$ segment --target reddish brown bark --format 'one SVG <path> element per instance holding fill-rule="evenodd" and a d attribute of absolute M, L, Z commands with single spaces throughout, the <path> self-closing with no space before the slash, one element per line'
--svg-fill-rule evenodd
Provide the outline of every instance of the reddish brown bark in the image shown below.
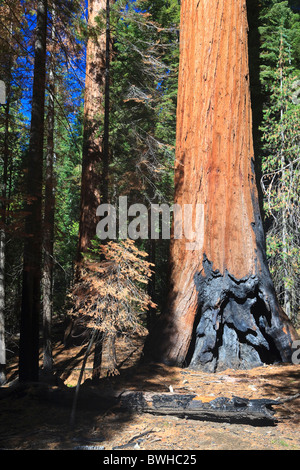
<path fill-rule="evenodd" d="M 82 168 L 81 200 L 78 251 L 78 262 L 81 258 L 81 254 L 87 251 L 91 246 L 91 241 L 96 237 L 96 226 L 98 221 L 96 217 L 96 210 L 102 200 L 101 187 L 103 183 L 101 177 L 103 170 L 103 138 L 105 89 L 106 43 L 106 35 L 104 30 L 102 34 L 97 33 L 91 34 L 88 40 L 86 56 L 86 76 L 84 102 L 84 134 Z M 89 15 L 88 24 L 91 29 L 95 27 L 96 23 L 96 17 L 104 11 L 106 7 L 106 0 L 89 0 Z"/>
<path fill-rule="evenodd" d="M 249 79 L 246 0 L 220 0 L 213 5 L 206 0 L 183 0 L 181 7 L 180 65 L 177 117 L 177 132 L 175 178 L 175 202 L 182 207 L 186 204 L 192 204 L 194 211 L 197 204 L 204 205 L 204 224 L 196 229 L 204 232 L 203 245 L 196 250 L 187 250 L 186 239 L 173 240 L 171 244 L 171 282 L 167 312 L 162 317 L 156 335 L 156 357 L 168 363 L 187 364 L 212 370 L 228 367 L 245 367 L 277 360 L 289 360 L 294 331 L 277 303 L 265 256 L 264 238 L 259 208 L 255 176 Z"/>
<path fill-rule="evenodd" d="M 80 282 L 82 255 L 92 247 L 92 242 L 96 237 L 96 228 L 98 220 L 96 214 L 99 205 L 108 202 L 109 149 L 109 79 L 110 57 L 110 0 L 89 0 L 88 10 L 89 14 L 88 23 L 92 33 L 89 37 L 86 55 L 86 75 L 84 105 L 84 125 L 83 148 L 80 215 L 78 248 L 77 253 L 77 260 L 76 281 Z M 99 378 L 102 358 L 102 335 L 100 332 L 95 339 L 93 374 L 94 379 Z M 105 29 L 100 33 L 99 28 L 94 28 L 97 24 L 97 17 L 101 20 L 105 20 Z"/>

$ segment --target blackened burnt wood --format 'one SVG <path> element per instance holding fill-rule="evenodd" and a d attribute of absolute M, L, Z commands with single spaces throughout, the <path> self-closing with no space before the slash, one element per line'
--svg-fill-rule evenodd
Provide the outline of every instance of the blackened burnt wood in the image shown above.
<path fill-rule="evenodd" d="M 258 425 L 274 425 L 276 422 L 275 413 L 271 406 L 280 404 L 281 400 L 261 399 L 249 399 L 237 397 L 228 398 L 224 397 L 220 397 L 213 399 L 209 397 L 200 397 L 195 394 L 180 394 L 141 392 L 135 392 L 129 391 L 123 393 L 120 398 L 120 408 L 126 410 L 131 410 L 137 412 L 144 412 L 159 415 L 169 415 L 199 420 L 249 424 Z"/>
<path fill-rule="evenodd" d="M 214 398 L 200 396 L 196 394 L 160 393 L 141 391 L 125 391 L 99 390 L 95 388 L 83 387 L 78 404 L 81 409 L 104 411 L 110 410 L 138 413 L 148 413 L 156 415 L 166 415 L 205 421 L 235 423 L 257 425 L 275 425 L 277 421 L 273 407 L 290 402 L 300 397 L 300 393 L 292 396 L 272 400 L 267 398 L 257 399 L 249 399 L 233 396 L 232 398 L 222 397 Z M 65 386 L 52 386 L 46 383 L 39 382 L 27 384 L 16 382 L 10 386 L 0 387 L 0 400 L 22 397 L 26 395 L 36 399 L 54 404 L 66 406 L 70 404 L 74 396 L 74 390 L 70 389 Z"/>

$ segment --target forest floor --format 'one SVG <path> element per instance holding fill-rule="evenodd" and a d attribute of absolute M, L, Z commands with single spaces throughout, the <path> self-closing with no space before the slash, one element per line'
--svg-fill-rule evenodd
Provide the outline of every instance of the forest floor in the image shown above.
<path fill-rule="evenodd" d="M 97 403 L 89 399 L 93 391 L 109 391 L 138 390 L 168 392 L 171 386 L 174 392 L 183 393 L 193 393 L 213 399 L 217 397 L 273 398 L 292 396 L 300 391 L 300 365 L 285 364 L 260 367 L 246 371 L 227 370 L 221 373 L 212 374 L 186 369 L 172 368 L 159 364 L 142 365 L 139 361 L 144 342 L 137 338 L 129 343 L 119 338 L 117 346 L 117 357 L 121 366 L 119 375 L 107 377 L 104 364 L 103 375 L 98 384 L 94 384 L 89 380 L 92 363 L 88 362 L 82 386 L 79 393 L 80 399 L 74 424 L 70 426 L 70 413 L 73 400 L 61 402 L 49 402 L 34 384 L 25 391 L 20 390 L 0 396 L 0 450 L 72 450 L 86 446 L 90 449 L 99 447 L 109 451 L 122 449 L 127 450 L 166 451 L 195 450 L 300 450 L 300 398 L 274 407 L 277 420 L 275 425 L 254 426 L 249 424 L 234 424 L 195 420 L 170 416 L 154 416 L 150 414 L 126 413 L 113 408 L 104 410 L 97 409 Z M 82 361 L 83 347 L 73 347 L 67 350 L 61 341 L 57 341 L 54 350 L 55 379 L 51 386 L 54 391 L 62 386 L 69 391 L 74 391 Z M 13 390 L 12 384 L 17 372 L 16 356 L 12 355 L 8 370 L 8 384 L 2 387 L 0 391 Z"/>

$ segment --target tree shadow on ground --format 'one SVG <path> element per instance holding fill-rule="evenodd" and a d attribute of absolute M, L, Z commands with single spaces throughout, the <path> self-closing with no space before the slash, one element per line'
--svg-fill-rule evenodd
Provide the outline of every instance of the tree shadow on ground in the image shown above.
<path fill-rule="evenodd" d="M 1 419 L 0 424 L 0 447 L 11 449 L 72 449 L 82 446 L 104 446 L 106 450 L 113 443 L 127 443 L 132 437 L 131 433 L 137 424 L 136 433 L 141 432 L 141 419 L 147 430 L 156 429 L 158 417 L 146 417 L 142 419 L 133 413 L 122 412 L 111 402 L 104 400 L 103 395 L 117 395 L 125 390 L 168 392 L 172 386 L 177 393 L 192 393 L 213 398 L 220 396 L 238 396 L 248 398 L 273 398 L 290 396 L 300 391 L 300 366 L 281 364 L 263 367 L 247 371 L 228 370 L 221 373 L 212 374 L 186 369 L 175 368 L 155 363 L 141 362 L 144 340 L 136 338 L 126 343 L 121 337 L 117 344 L 117 355 L 120 375 L 106 376 L 107 353 L 105 351 L 102 377 L 97 382 L 93 382 L 88 375 L 80 387 L 78 404 L 74 425 L 70 426 L 70 417 L 76 383 L 86 346 L 77 347 L 67 350 L 61 341 L 57 342 L 54 349 L 55 374 L 60 386 L 53 382 L 37 387 L 33 385 L 27 388 L 0 400 Z M 299 424 L 299 413 L 300 399 L 291 402 L 276 408 L 276 414 L 292 427 Z M 16 361 L 9 365 L 12 377 L 16 375 Z M 184 420 L 178 422 L 178 426 L 186 426 Z M 190 424 L 191 430 L 200 424 L 195 423 Z M 161 418 L 166 423 L 169 418 Z"/>

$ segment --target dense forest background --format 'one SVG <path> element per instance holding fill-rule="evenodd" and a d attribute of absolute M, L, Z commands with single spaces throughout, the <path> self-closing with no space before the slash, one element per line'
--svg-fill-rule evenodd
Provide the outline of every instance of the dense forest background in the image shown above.
<path fill-rule="evenodd" d="M 119 196 L 127 196 L 129 203 L 173 203 L 173 172 L 175 153 L 176 111 L 179 51 L 179 28 L 180 6 L 178 0 L 137 0 L 129 2 L 121 0 L 111 3 L 109 19 L 104 10 L 93 27 L 88 27 L 87 1 L 49 0 L 48 5 L 44 123 L 43 208 L 44 233 L 43 246 L 43 285 L 46 284 L 49 262 L 51 266 L 50 290 L 44 290 L 42 298 L 44 305 L 50 305 L 52 321 L 64 322 L 73 302 L 70 296 L 76 280 L 76 267 L 80 221 L 80 202 L 82 186 L 82 163 L 84 143 L 84 99 L 86 68 L 86 48 L 89 37 L 98 38 L 109 30 L 110 43 L 109 84 L 109 102 L 106 108 L 106 130 L 101 113 L 93 124 L 98 136 L 106 132 L 109 157 L 105 175 L 107 200 L 116 206 Z M 280 303 L 297 328 L 300 321 L 300 178 L 299 148 L 300 144 L 300 7 L 297 1 L 254 0 L 248 2 L 250 76 L 253 113 L 253 126 L 257 173 L 266 235 L 268 261 Z M 2 0 L 0 7 L 0 79 L 6 84 L 6 100 L 0 109 L 1 186 L 0 281 L 0 318 L 6 341 L 20 330 L 24 246 L 29 234 L 25 222 L 28 199 L 27 178 L 30 155 L 30 126 L 31 122 L 37 1 Z M 137 240 L 137 247 L 149 254 L 148 259 L 154 266 L 147 293 L 152 301 L 145 323 L 151 326 L 152 318 L 164 308 L 168 279 L 168 240 Z M 98 250 L 100 242 L 95 235 L 94 250 Z"/>

